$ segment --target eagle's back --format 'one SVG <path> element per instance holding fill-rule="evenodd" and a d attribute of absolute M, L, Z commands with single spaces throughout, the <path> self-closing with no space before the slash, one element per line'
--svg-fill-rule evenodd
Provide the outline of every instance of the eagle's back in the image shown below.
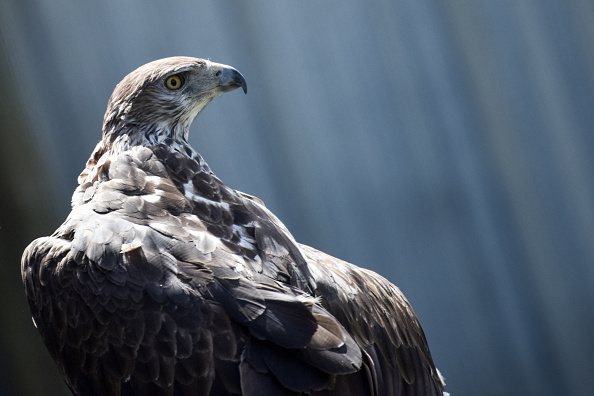
<path fill-rule="evenodd" d="M 209 253 L 208 241 L 199 239 L 205 232 L 203 224 L 190 221 L 189 203 L 172 182 L 165 164 L 156 157 L 154 150 L 138 149 L 105 159 L 74 194 L 72 211 L 65 223 L 51 236 L 36 240 L 26 249 L 23 258 L 23 276 L 27 295 L 34 319 L 51 354 L 64 374 L 68 384 L 77 394 L 118 395 L 121 383 L 123 389 L 149 390 L 153 387 L 184 389 L 193 394 L 214 378 L 214 361 L 218 353 L 227 357 L 235 355 L 238 341 L 229 321 L 220 306 L 206 301 L 201 294 L 200 287 L 213 281 L 212 272 L 203 264 Z M 212 345 L 226 346 L 222 350 Z"/>
<path fill-rule="evenodd" d="M 213 175 L 197 154 L 190 150 L 184 153 L 164 145 L 134 149 L 102 160 L 74 194 L 72 211 L 66 221 L 52 236 L 38 239 L 25 250 L 22 263 L 25 288 L 34 319 L 50 352 L 74 393 L 84 395 L 165 394 L 255 394 L 259 391 L 292 394 L 314 391 L 333 386 L 337 376 L 353 373 L 361 367 L 361 352 L 353 339 L 313 296 L 314 283 L 305 259 L 285 227 L 256 199 L 228 188 Z"/>

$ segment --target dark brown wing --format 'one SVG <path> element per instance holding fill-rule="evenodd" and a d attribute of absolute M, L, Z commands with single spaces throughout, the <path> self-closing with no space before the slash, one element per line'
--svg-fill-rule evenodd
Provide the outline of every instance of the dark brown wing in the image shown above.
<path fill-rule="evenodd" d="M 34 320 L 50 353 L 63 373 L 67 383 L 76 395 L 167 394 L 164 389 L 175 389 L 182 393 L 195 394 L 208 394 L 214 374 L 215 358 L 228 358 L 236 353 L 236 335 L 221 306 L 202 299 L 196 285 L 211 283 L 214 275 L 204 266 L 191 257 L 200 257 L 180 240 L 173 241 L 150 228 L 137 226 L 113 213 L 103 214 L 80 209 L 72 212 L 68 220 L 54 236 L 38 239 L 27 248 L 23 256 L 23 280 Z M 182 277 L 179 268 L 185 268 Z M 216 350 L 215 345 L 226 346 Z"/>
<path fill-rule="evenodd" d="M 74 393 L 82 395 L 172 395 L 281 394 L 293 395 L 335 387 L 336 378 L 357 371 L 362 365 L 360 349 L 340 324 L 306 292 L 312 285 L 303 257 L 287 231 L 258 203 L 226 187 L 188 156 L 177 156 L 164 146 L 153 149 L 138 148 L 101 162 L 74 194 L 72 211 L 65 223 L 52 236 L 35 240 L 25 251 L 22 262 L 23 281 L 34 320 L 49 350 Z"/>
<path fill-rule="evenodd" d="M 355 266 L 305 245 L 300 245 L 302 251 L 308 261 L 317 285 L 316 295 L 320 296 L 324 307 L 339 320 L 365 352 L 366 363 L 372 375 L 375 391 L 374 395 L 441 395 L 445 384 L 432 360 L 424 333 L 418 320 L 407 300 L 398 288 L 376 273 Z"/>

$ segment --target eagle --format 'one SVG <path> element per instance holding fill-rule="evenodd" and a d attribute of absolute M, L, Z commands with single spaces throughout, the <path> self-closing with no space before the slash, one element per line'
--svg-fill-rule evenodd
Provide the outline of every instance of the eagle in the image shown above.
<path fill-rule="evenodd" d="M 22 255 L 22 279 L 33 320 L 72 394 L 85 396 L 168 395 L 258 396 L 337 395 L 443 395 L 444 381 L 433 362 L 423 330 L 408 301 L 397 287 L 379 275 L 298 243 L 280 220 L 257 198 L 225 186 L 188 142 L 189 128 L 194 118 L 215 96 L 240 88 L 247 94 L 246 80 L 235 68 L 208 60 L 188 57 L 172 57 L 150 62 L 127 75 L 116 87 L 109 100 L 101 137 L 79 177 L 68 218 L 52 235 L 34 240 Z"/>

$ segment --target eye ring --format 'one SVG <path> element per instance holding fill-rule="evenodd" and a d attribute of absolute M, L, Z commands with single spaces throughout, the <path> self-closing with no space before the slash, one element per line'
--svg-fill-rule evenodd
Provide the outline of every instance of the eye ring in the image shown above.
<path fill-rule="evenodd" d="M 167 87 L 172 90 L 176 90 L 180 88 L 183 84 L 183 80 L 182 79 L 179 75 L 175 74 L 168 77 L 167 78 L 165 82 Z"/>

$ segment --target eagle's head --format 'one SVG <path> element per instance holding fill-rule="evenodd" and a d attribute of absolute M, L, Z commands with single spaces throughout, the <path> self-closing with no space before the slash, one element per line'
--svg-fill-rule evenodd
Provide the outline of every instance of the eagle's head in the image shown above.
<path fill-rule="evenodd" d="M 190 124 L 200 111 L 215 97 L 224 92 L 228 92 L 240 87 L 247 93 L 246 81 L 237 70 L 229 66 L 202 59 L 187 57 L 172 57 L 154 61 L 144 65 L 127 75 L 116 87 L 109 101 L 103 124 L 103 139 L 105 143 L 128 146 L 145 142 L 157 142 L 167 138 L 172 138 L 177 141 L 187 141 Z"/>

